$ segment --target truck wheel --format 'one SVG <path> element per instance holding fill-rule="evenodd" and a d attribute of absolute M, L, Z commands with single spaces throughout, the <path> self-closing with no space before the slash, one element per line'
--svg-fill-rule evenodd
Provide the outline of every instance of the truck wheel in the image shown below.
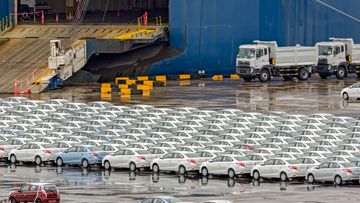
<path fill-rule="evenodd" d="M 259 80 L 262 82 L 268 82 L 270 79 L 270 74 L 268 70 L 264 69 L 263 69 L 260 74 L 259 76 Z"/>
<path fill-rule="evenodd" d="M 340 66 L 337 71 L 336 76 L 338 79 L 343 79 L 346 75 L 346 69 L 342 66 Z"/>
<path fill-rule="evenodd" d="M 309 72 L 304 68 L 302 68 L 299 72 L 298 79 L 301 80 L 307 80 L 309 77 Z"/>
<path fill-rule="evenodd" d="M 250 76 L 244 76 L 243 79 L 248 82 L 252 80 L 253 78 Z"/>

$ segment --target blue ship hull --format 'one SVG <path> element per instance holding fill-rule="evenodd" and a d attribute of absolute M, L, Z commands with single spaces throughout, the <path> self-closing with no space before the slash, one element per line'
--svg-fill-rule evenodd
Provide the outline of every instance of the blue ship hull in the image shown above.
<path fill-rule="evenodd" d="M 315 0 L 170 0 L 169 5 L 170 46 L 181 51 L 182 55 L 158 63 L 150 67 L 150 74 L 173 74 L 197 72 L 199 70 L 205 70 L 209 75 L 221 73 L 226 74 L 235 72 L 235 60 L 239 44 L 250 43 L 254 40 L 276 40 L 280 46 L 300 44 L 313 46 L 318 41 L 326 40 L 330 37 L 350 37 L 360 44 L 360 23 L 347 17 Z M 321 0 L 325 3 L 356 18 L 360 18 L 360 12 L 356 11 L 360 8 L 360 0 Z"/>

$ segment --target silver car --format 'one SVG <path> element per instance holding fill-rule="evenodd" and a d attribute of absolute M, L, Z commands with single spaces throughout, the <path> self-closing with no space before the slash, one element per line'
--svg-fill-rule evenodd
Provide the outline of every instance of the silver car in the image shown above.
<path fill-rule="evenodd" d="M 360 173 L 360 167 L 359 167 L 352 163 L 327 162 L 325 162 L 316 167 L 309 169 L 305 177 L 308 182 L 312 184 L 319 181 L 325 182 L 326 181 L 331 181 L 335 183 L 333 184 L 340 185 L 345 182 L 350 181 L 359 181 Z"/>

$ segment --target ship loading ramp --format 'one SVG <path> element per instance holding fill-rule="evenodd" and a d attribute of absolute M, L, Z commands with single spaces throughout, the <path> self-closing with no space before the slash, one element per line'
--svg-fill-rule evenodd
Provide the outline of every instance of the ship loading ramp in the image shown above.
<path fill-rule="evenodd" d="M 97 26 L 85 25 L 77 26 L 75 33 L 71 25 L 20 25 L 13 30 L 0 36 L 0 38 L 8 40 L 0 47 L 0 93 L 26 93 L 30 92 L 37 93 L 42 91 L 47 88 L 55 76 L 62 81 L 67 79 L 83 67 L 88 59 L 94 54 L 105 53 L 124 53 L 128 51 L 141 48 L 160 40 L 167 41 L 166 32 L 167 28 L 163 26 L 150 26 L 144 27 L 120 25 L 95 25 Z M 51 40 L 59 40 L 61 46 L 57 47 L 58 49 L 57 53 L 51 57 L 63 57 L 67 54 L 66 64 L 60 62 L 54 67 L 49 69 L 50 43 Z M 69 51 L 83 52 L 74 57 L 69 55 Z M 82 60 L 82 63 L 78 64 L 69 71 L 69 65 L 72 66 Z"/>

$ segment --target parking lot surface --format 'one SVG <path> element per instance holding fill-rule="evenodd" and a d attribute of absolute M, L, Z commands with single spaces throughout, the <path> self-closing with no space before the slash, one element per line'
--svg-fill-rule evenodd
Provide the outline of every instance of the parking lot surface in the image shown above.
<path fill-rule="evenodd" d="M 235 202 L 269 202 L 273 203 L 280 202 L 319 202 L 329 203 L 336 202 L 344 202 L 355 203 L 360 201 L 358 193 L 360 186 L 346 186 L 336 187 L 331 184 L 327 185 L 309 185 L 302 182 L 297 182 L 291 183 L 266 181 L 261 183 L 256 181 L 251 181 L 247 179 L 240 179 L 234 180 L 225 178 L 205 179 L 198 176 L 194 176 L 187 178 L 176 175 L 164 174 L 156 175 L 142 172 L 134 174 L 124 171 L 108 172 L 98 169 L 89 170 L 89 171 L 76 168 L 68 168 L 58 169 L 55 167 L 38 167 L 30 166 L 10 167 L 4 165 L 0 167 L 0 176 L 1 180 L 0 191 L 0 199 L 5 199 L 10 191 L 17 189 L 23 182 L 47 182 L 56 183 L 61 193 L 62 202 L 101 202 L 105 203 L 112 202 L 137 202 L 144 198 L 159 195 L 172 195 L 184 201 L 193 202 L 199 202 L 211 199 L 228 200 Z"/>

